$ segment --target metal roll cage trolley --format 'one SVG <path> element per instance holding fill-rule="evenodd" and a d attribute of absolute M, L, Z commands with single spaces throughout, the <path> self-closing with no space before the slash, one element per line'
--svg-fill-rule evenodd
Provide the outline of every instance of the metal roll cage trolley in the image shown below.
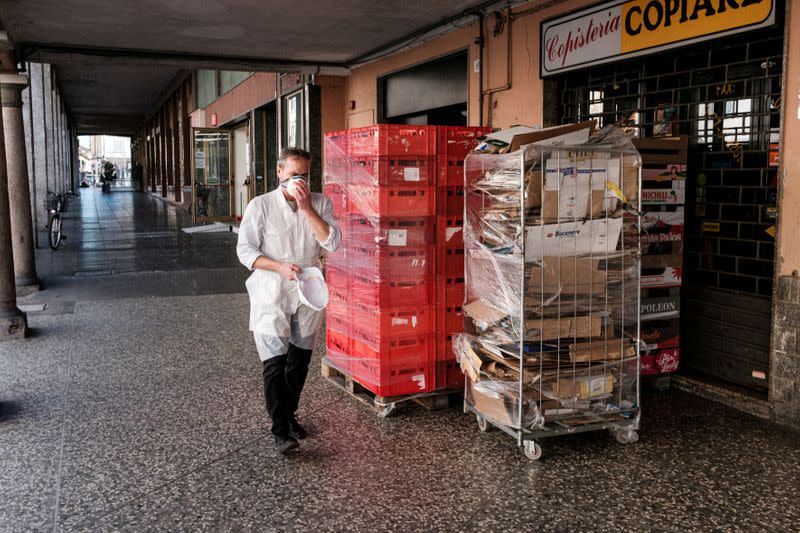
<path fill-rule="evenodd" d="M 465 161 L 465 268 L 466 272 L 465 333 L 454 340 L 454 348 L 466 377 L 464 411 L 475 414 L 481 432 L 496 427 L 516 439 L 528 458 L 535 460 L 543 456 L 539 438 L 608 429 L 620 444 L 637 443 L 640 418 L 639 341 L 641 158 L 629 138 L 618 128 L 608 127 L 579 142 L 561 146 L 556 139 L 529 144 L 510 154 L 470 154 Z"/>

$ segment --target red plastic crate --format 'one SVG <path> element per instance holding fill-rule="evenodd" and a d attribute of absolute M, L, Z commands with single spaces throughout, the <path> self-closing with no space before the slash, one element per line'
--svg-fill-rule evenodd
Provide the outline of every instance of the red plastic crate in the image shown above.
<path fill-rule="evenodd" d="M 342 257 L 337 255 L 337 262 L 332 262 L 329 260 L 326 264 L 326 283 L 330 292 L 335 293 L 347 301 L 350 288 L 349 279 L 346 268 L 346 261 L 342 264 L 338 264 L 338 260 Z"/>
<path fill-rule="evenodd" d="M 417 278 L 423 275 L 432 279 L 435 267 L 435 257 L 434 248 L 430 246 L 414 247 L 395 247 L 361 246 L 357 244 L 351 243 L 346 252 L 348 270 L 378 279 Z"/>
<path fill-rule="evenodd" d="M 337 313 L 332 313 L 330 308 L 326 309 L 326 328 L 351 337 L 349 312 L 349 308 L 345 307 Z"/>
<path fill-rule="evenodd" d="M 357 331 L 364 331 L 371 338 L 387 338 L 391 337 L 428 335 L 434 332 L 435 326 L 433 307 L 427 306 L 388 308 L 372 307 L 351 303 L 348 308 L 349 318 L 352 324 L 358 324 Z"/>
<path fill-rule="evenodd" d="M 327 327 L 326 330 L 326 356 L 329 361 L 345 373 L 350 373 L 351 362 L 351 358 L 350 354 L 351 350 L 349 337 L 345 334 Z"/>
<path fill-rule="evenodd" d="M 423 217 L 434 216 L 436 209 L 436 196 L 434 188 L 424 187 L 394 186 L 383 186 L 379 187 L 362 185 L 350 185 L 346 187 L 347 213 L 352 214 L 360 214 L 370 217 L 380 217 L 384 216 L 399 217 Z"/>
<path fill-rule="evenodd" d="M 464 186 L 458 186 L 440 187 L 438 191 L 437 204 L 437 215 L 452 218 L 463 218 L 464 210 Z"/>
<path fill-rule="evenodd" d="M 353 358 L 390 362 L 394 360 L 413 360 L 427 363 L 434 348 L 433 343 L 434 337 L 428 334 L 424 335 L 400 336 L 370 336 L 363 328 L 359 329 L 354 325 L 349 336 Z"/>
<path fill-rule="evenodd" d="M 437 229 L 436 242 L 437 246 L 441 249 L 463 249 L 463 228 L 464 226 L 463 215 L 457 216 L 438 216 L 436 224 Z"/>
<path fill-rule="evenodd" d="M 371 157 L 405 155 L 435 156 L 437 145 L 436 126 L 386 125 L 382 124 L 359 128 L 349 130 L 348 147 L 350 157 Z"/>
<path fill-rule="evenodd" d="M 405 396 L 435 390 L 436 385 L 435 372 L 435 365 L 414 359 L 394 361 L 366 360 L 353 359 L 350 370 L 353 378 L 363 386 L 381 397 Z"/>
<path fill-rule="evenodd" d="M 353 157 L 347 160 L 347 174 L 349 183 L 369 185 L 402 185 L 432 187 L 436 185 L 437 166 L 435 157 L 408 155 L 403 156 L 377 157 Z"/>
<path fill-rule="evenodd" d="M 441 156 L 437 158 L 437 183 L 439 187 L 450 186 L 458 186 L 463 187 L 465 183 L 464 166 L 464 159 L 459 157 L 445 157 Z"/>
<path fill-rule="evenodd" d="M 414 305 L 429 305 L 433 297 L 433 284 L 424 278 L 417 278 L 385 280 L 379 281 L 353 274 L 350 284 L 350 298 L 359 303 L 383 307 L 400 307 Z"/>
<path fill-rule="evenodd" d="M 452 336 L 438 335 L 436 342 L 436 376 L 438 389 L 451 389 L 456 390 L 464 387 L 464 376 L 456 359 L 452 346 Z"/>
<path fill-rule="evenodd" d="M 464 328 L 463 312 L 461 304 L 457 306 L 451 306 L 437 307 L 437 333 L 440 334 L 450 335 L 463 332 Z"/>
<path fill-rule="evenodd" d="M 323 140 L 324 158 L 326 163 L 332 159 L 345 159 L 348 155 L 348 148 L 349 132 L 344 130 L 326 133 Z"/>
<path fill-rule="evenodd" d="M 348 178 L 348 174 L 349 164 L 347 159 L 341 159 L 327 158 L 324 163 L 324 184 L 342 184 L 347 182 Z"/>
<path fill-rule="evenodd" d="M 345 295 L 346 300 L 368 306 L 389 307 L 401 307 L 431 305 L 433 301 L 434 284 L 430 276 L 422 275 L 411 277 L 396 277 L 392 279 L 382 279 L 364 275 L 350 270 L 345 270 L 336 265 L 327 264 L 327 282 L 329 289 L 339 295 Z"/>
<path fill-rule="evenodd" d="M 347 301 L 341 296 L 339 292 L 333 291 L 329 291 L 329 301 L 326 310 L 326 314 L 327 324 L 330 325 L 332 321 L 337 323 L 338 325 L 344 322 L 345 326 L 349 320 L 349 307 Z M 343 330 L 341 326 L 337 329 L 340 331 L 347 332 L 346 326 Z"/>
<path fill-rule="evenodd" d="M 347 214 L 348 210 L 347 195 L 344 187 L 337 183 L 326 183 L 324 187 L 324 195 L 330 199 L 331 201 L 334 214 L 339 221 Z"/>
<path fill-rule="evenodd" d="M 434 243 L 435 221 L 434 217 L 368 217 L 361 215 L 349 215 L 347 219 L 346 228 L 342 228 L 345 232 L 345 238 L 348 242 L 363 245 L 376 245 L 394 247 L 417 246 L 426 246 Z"/>
<path fill-rule="evenodd" d="M 481 137 L 492 132 L 492 127 L 446 126 L 439 126 L 437 129 L 437 154 L 440 158 L 457 158 L 463 160 L 478 144 L 477 138 Z"/>
<path fill-rule="evenodd" d="M 458 307 L 463 305 L 465 292 L 464 277 L 441 277 L 437 279 L 437 288 L 436 301 L 438 306 Z"/>
<path fill-rule="evenodd" d="M 448 277 L 463 278 L 465 274 L 464 253 L 464 249 L 452 249 L 439 247 L 438 251 L 437 260 L 437 276 L 442 277 Z"/>

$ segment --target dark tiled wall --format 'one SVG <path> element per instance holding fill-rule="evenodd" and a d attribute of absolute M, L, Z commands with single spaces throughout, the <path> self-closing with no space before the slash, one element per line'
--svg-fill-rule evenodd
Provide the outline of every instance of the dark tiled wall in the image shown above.
<path fill-rule="evenodd" d="M 563 123 L 593 117 L 607 124 L 629 125 L 643 137 L 653 136 L 657 111 L 667 106 L 673 110 L 672 133 L 690 135 L 690 156 L 687 184 L 685 270 L 685 283 L 755 295 L 772 296 L 774 240 L 766 231 L 775 223 L 768 208 L 776 205 L 775 169 L 767 165 L 771 136 L 777 137 L 779 124 L 783 39 L 780 27 L 684 48 L 639 60 L 629 60 L 568 75 L 558 83 L 561 100 L 559 121 Z M 746 143 L 739 140 L 741 147 L 726 141 L 720 130 L 724 124 L 712 113 L 724 118 L 725 100 L 752 99 L 752 110 L 748 115 L 753 127 Z M 698 132 L 700 103 L 713 104 L 713 110 L 707 113 L 714 124 L 705 134 Z M 705 215 L 696 215 L 697 177 L 705 175 Z M 603 113 L 589 114 L 590 91 L 602 91 Z M 703 221 L 719 223 L 719 232 L 704 231 Z M 638 112 L 635 126 L 628 121 L 633 112 Z"/>

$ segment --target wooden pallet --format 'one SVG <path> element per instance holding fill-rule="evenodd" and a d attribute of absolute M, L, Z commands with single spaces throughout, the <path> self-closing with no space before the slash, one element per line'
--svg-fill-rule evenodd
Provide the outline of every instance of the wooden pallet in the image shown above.
<path fill-rule="evenodd" d="M 450 406 L 451 398 L 462 394 L 461 390 L 448 390 L 429 392 L 411 395 L 386 397 L 378 395 L 366 388 L 352 376 L 342 370 L 324 356 L 321 365 L 321 376 L 358 401 L 372 409 L 381 419 L 394 412 L 398 404 L 412 402 L 423 407 L 428 410 L 441 410 Z"/>

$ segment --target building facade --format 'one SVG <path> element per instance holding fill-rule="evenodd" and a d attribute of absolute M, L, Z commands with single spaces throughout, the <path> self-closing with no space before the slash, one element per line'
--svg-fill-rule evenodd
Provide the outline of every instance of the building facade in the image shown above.
<path fill-rule="evenodd" d="M 800 109 L 796 92 L 800 86 L 800 4 L 798 0 L 708 4 L 644 2 L 608 2 L 594 5 L 580 0 L 556 0 L 475 14 L 354 61 L 346 75 L 247 73 L 196 71 L 178 82 L 134 144 L 135 159 L 144 161 L 147 187 L 190 208 L 198 220 L 236 220 L 250 199 L 276 187 L 275 163 L 280 147 L 292 145 L 309 149 L 314 156 L 314 190 L 321 190 L 322 134 L 377 123 L 483 125 L 500 129 L 522 124 L 544 127 L 588 119 L 622 126 L 636 139 L 682 136 L 688 139 L 685 190 L 685 239 L 683 243 L 680 335 L 682 352 L 681 373 L 698 380 L 701 388 L 744 392 L 739 407 L 800 428 L 800 281 L 800 254 L 790 232 L 798 215 L 790 207 L 800 185 L 800 156 L 785 148 L 800 138 Z M 625 33 L 614 49 L 608 39 Z"/>

